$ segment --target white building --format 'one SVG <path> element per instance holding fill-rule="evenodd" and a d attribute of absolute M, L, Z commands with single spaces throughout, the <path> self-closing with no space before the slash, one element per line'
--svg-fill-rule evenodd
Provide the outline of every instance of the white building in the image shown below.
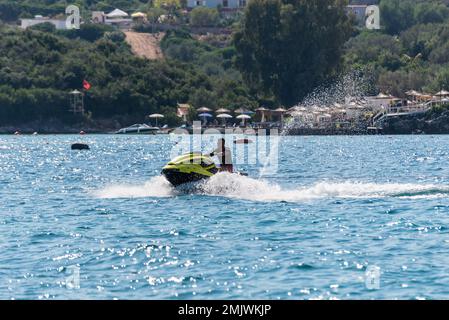
<path fill-rule="evenodd" d="M 377 96 L 365 97 L 367 103 L 371 108 L 373 111 L 378 112 L 384 109 L 398 101 L 402 100 L 390 95 L 384 94 L 385 93 L 381 93 Z"/>
<path fill-rule="evenodd" d="M 187 7 L 190 9 L 194 9 L 192 8 L 203 6 L 203 7 L 214 8 L 220 7 L 223 9 L 237 9 L 245 7 L 247 2 L 246 0 L 187 0 Z"/>
<path fill-rule="evenodd" d="M 360 5 L 348 5 L 347 7 L 347 11 L 348 13 L 352 13 L 354 15 L 357 22 L 362 23 L 365 21 L 366 17 L 366 10 L 368 7 L 368 5 L 362 5 L 364 4 Z"/>
<path fill-rule="evenodd" d="M 92 22 L 95 23 L 101 24 L 105 24 L 106 20 L 106 16 L 104 12 L 102 11 L 93 11 L 92 14 Z"/>
<path fill-rule="evenodd" d="M 32 26 L 44 23 L 50 23 L 54 25 L 58 30 L 63 30 L 67 29 L 66 26 L 66 20 L 51 19 L 47 17 L 39 16 L 41 15 L 37 15 L 32 19 L 21 19 L 21 27 L 22 29 L 26 29 Z"/>
<path fill-rule="evenodd" d="M 101 11 L 93 11 L 92 14 L 92 22 L 97 23 L 116 26 L 116 27 L 121 28 L 129 28 L 132 24 L 133 20 L 131 19 L 127 13 L 119 9 L 116 9 L 111 12 L 107 14 Z"/>
<path fill-rule="evenodd" d="M 219 7 L 225 10 L 230 9 L 228 10 L 244 8 L 249 0 L 187 0 L 187 8 L 192 9 L 196 7 L 202 7 L 200 6 L 211 8 L 215 8 Z M 366 10 L 368 6 L 367 4 L 361 4 L 359 5 L 348 5 L 346 9 L 348 13 L 353 14 L 358 22 L 363 22 L 366 17 Z"/>

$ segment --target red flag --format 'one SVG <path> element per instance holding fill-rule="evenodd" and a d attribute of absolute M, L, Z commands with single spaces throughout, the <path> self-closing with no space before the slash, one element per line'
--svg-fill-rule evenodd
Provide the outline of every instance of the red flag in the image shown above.
<path fill-rule="evenodd" d="M 83 87 L 85 90 L 89 90 L 91 87 L 91 85 L 88 81 L 84 80 L 83 81 Z"/>

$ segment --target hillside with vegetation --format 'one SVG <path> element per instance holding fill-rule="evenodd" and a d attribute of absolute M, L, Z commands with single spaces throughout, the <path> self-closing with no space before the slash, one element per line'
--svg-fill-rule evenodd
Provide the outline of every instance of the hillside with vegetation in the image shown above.
<path fill-rule="evenodd" d="M 187 34 L 173 36 L 170 32 L 163 41 L 168 59 L 157 61 L 153 61 L 135 56 L 127 44 L 123 33 L 104 29 L 93 25 L 84 25 L 79 31 L 55 31 L 48 25 L 41 25 L 24 31 L 3 25 L 0 30 L 0 125 L 16 124 L 52 118 L 57 118 L 67 122 L 90 121 L 97 119 L 115 119 L 114 127 L 144 120 L 146 115 L 156 112 L 165 114 L 167 123 L 175 126 L 179 120 L 175 115 L 177 103 L 190 103 L 194 105 L 234 106 L 256 105 L 242 84 L 238 73 L 232 69 L 232 54 L 225 49 L 217 49 L 205 44 L 200 45 Z M 88 113 L 83 120 L 69 113 L 69 92 L 74 89 L 80 89 L 85 78 L 93 86 L 86 94 L 86 108 Z M 191 56 L 177 56 L 176 51 L 181 42 L 194 43 L 195 51 Z M 194 64 L 190 59 L 199 59 Z"/>
<path fill-rule="evenodd" d="M 346 43 L 345 66 L 347 70 L 361 69 L 372 76 L 377 89 L 404 98 L 404 93 L 411 89 L 433 93 L 445 88 L 449 88 L 449 1 L 409 0 L 380 0 L 380 6 L 382 30 L 376 31 L 360 30 Z"/>
<path fill-rule="evenodd" d="M 244 107 L 253 109 L 261 105 L 268 107 L 293 106 L 320 84 L 331 81 L 342 73 L 355 71 L 368 75 L 372 82 L 373 94 L 383 91 L 402 97 L 409 88 L 427 92 L 435 92 L 443 88 L 449 89 L 449 1 L 397 0 L 379 0 L 382 30 L 369 31 L 355 24 L 343 11 L 346 1 L 334 0 L 307 1 L 303 0 L 254 0 L 249 3 L 244 16 L 238 15 L 232 19 L 224 18 L 217 9 L 196 9 L 189 13 L 182 10 L 183 3 L 175 0 L 162 3 L 136 0 L 75 1 L 81 8 L 86 22 L 89 10 L 111 10 L 116 7 L 130 11 L 142 11 L 148 14 L 151 23 L 169 11 L 176 19 L 168 22 L 176 25 L 175 30 L 168 31 L 160 43 L 164 59 L 152 61 L 135 55 L 125 40 L 125 34 L 110 27 L 85 23 L 80 30 L 58 31 L 46 23 L 22 31 L 15 26 L 17 19 L 38 14 L 49 16 L 59 16 L 70 1 L 24 0 L 0 0 L 0 80 L 0 126 L 17 125 L 33 122 L 45 123 L 52 118 L 64 123 L 90 123 L 93 127 L 103 120 L 108 129 L 143 121 L 149 113 L 164 113 L 168 124 L 177 125 L 176 107 L 178 103 L 189 103 L 196 107 L 226 108 L 233 109 Z M 82 88 L 82 80 L 87 80 L 93 85 L 86 95 L 87 114 L 83 117 L 70 115 L 68 91 Z M 232 34 L 193 35 L 187 31 L 187 27 L 227 27 Z M 152 24 L 136 26 L 136 31 L 152 32 Z M 307 26 L 321 25 L 316 29 Z"/>
<path fill-rule="evenodd" d="M 63 14 L 67 6 L 73 4 L 78 6 L 83 13 L 91 10 L 106 11 L 110 11 L 116 8 L 121 8 L 124 10 L 138 10 L 145 11 L 151 8 L 152 1 L 142 0 L 103 0 L 101 1 L 85 0 L 5 0 L 0 0 L 0 20 L 7 21 L 5 22 L 15 21 L 20 18 L 29 18 L 35 15 L 51 16 L 55 16 Z"/>

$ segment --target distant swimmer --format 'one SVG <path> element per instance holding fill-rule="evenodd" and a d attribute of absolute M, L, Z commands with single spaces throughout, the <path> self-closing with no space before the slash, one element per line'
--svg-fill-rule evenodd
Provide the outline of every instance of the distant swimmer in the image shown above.
<path fill-rule="evenodd" d="M 222 138 L 217 141 L 217 147 L 214 151 L 209 154 L 209 156 L 217 156 L 220 162 L 221 168 L 220 166 L 220 171 L 223 172 L 228 172 L 233 173 L 233 169 L 232 158 L 231 150 L 227 147 L 225 145 L 225 139 Z"/>

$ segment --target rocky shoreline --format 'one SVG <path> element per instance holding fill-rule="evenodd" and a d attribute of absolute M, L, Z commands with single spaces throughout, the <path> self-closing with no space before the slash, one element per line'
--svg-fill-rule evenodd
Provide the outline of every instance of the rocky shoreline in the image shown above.
<path fill-rule="evenodd" d="M 408 116 L 394 117 L 391 118 L 383 124 L 382 133 L 385 134 L 449 134 L 449 110 L 445 110 L 440 112 L 435 111 L 422 114 Z"/>
<path fill-rule="evenodd" d="M 4 125 L 0 126 L 0 134 L 13 134 L 16 132 L 23 134 L 31 134 L 35 133 L 44 134 L 77 134 L 82 131 L 90 133 L 111 133 L 116 131 L 122 127 L 118 121 L 114 119 L 107 119 L 92 121 L 84 121 L 72 123 L 66 123 L 57 119 L 52 119 L 44 121 L 34 121 L 29 123 Z"/>

